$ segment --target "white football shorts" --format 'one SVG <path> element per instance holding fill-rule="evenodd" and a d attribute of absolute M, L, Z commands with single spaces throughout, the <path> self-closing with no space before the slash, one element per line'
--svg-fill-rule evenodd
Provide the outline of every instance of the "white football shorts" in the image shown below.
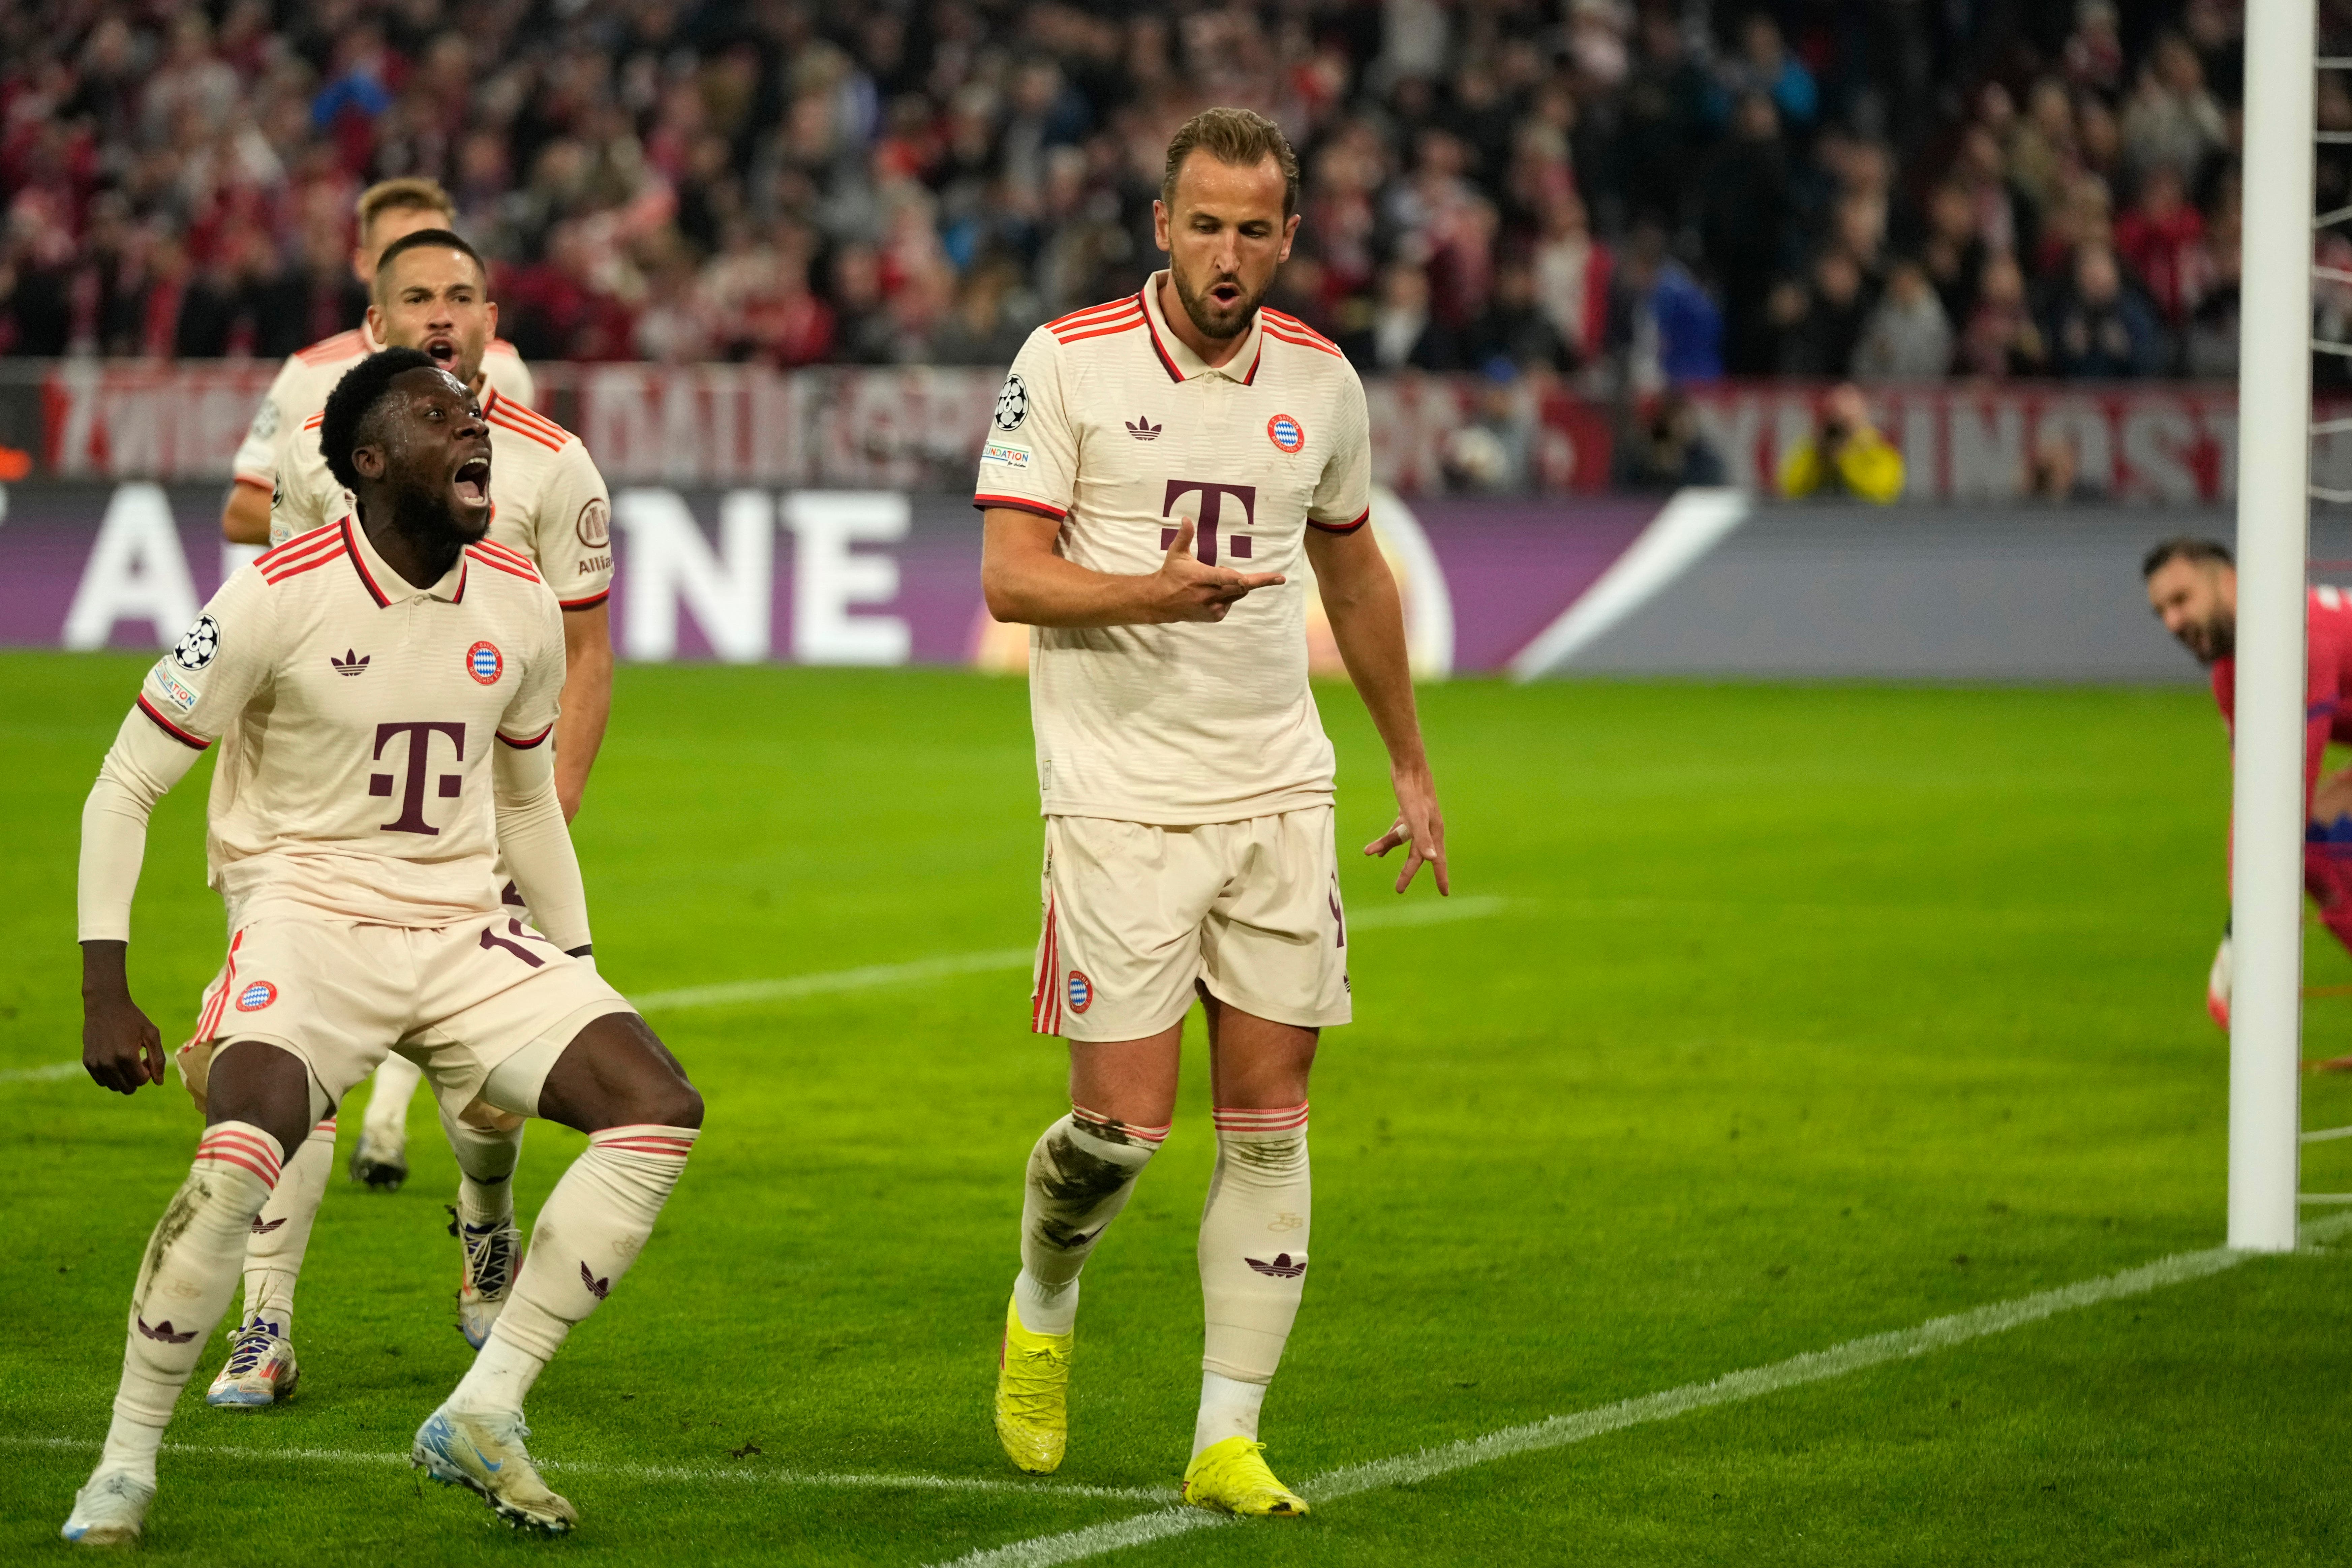
<path fill-rule="evenodd" d="M 278 1046 L 304 1061 L 317 1085 L 335 1106 L 394 1049 L 421 1067 L 450 1116 L 487 1124 L 478 1102 L 485 1081 L 499 1064 L 529 1047 L 552 1040 L 559 1049 L 594 1018 L 635 1009 L 590 967 L 520 921 L 501 913 L 443 928 L 410 929 L 315 918 L 261 918 L 234 932 L 225 967 L 205 991 L 196 1029 L 177 1053 L 184 1080 L 202 1109 L 208 1065 L 215 1047 L 250 1038 Z M 494 1107 L 501 1112 L 531 1111 L 526 1107 Z"/>
<path fill-rule="evenodd" d="M 1196 982 L 1221 1002 L 1269 1020 L 1304 1027 L 1335 1026 L 1350 1021 L 1345 923 L 1337 874 L 1333 807 L 1322 805 L 1229 823 L 1172 827 L 1096 817 L 1048 816 L 1041 889 L 1044 916 L 1034 970 L 1032 1030 L 1080 1041 L 1124 1041 L 1154 1036 L 1180 1021 L 1193 1002 Z"/>

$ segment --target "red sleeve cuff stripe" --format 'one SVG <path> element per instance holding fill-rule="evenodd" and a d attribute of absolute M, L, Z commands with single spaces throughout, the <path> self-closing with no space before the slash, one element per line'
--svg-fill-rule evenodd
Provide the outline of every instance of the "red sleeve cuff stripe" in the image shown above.
<path fill-rule="evenodd" d="M 275 492 L 275 479 L 264 478 L 240 472 L 232 476 L 235 483 L 252 487 L 262 490 Z"/>
<path fill-rule="evenodd" d="M 180 728 L 163 716 L 142 693 L 137 700 L 137 706 L 152 722 L 178 742 L 199 752 L 207 750 L 211 742 Z"/>
<path fill-rule="evenodd" d="M 1308 518 L 1309 526 L 1324 531 L 1342 534 L 1351 532 L 1362 527 L 1369 520 L 1369 508 L 1353 521 L 1343 524 L 1325 522 Z"/>
<path fill-rule="evenodd" d="M 567 600 L 559 600 L 560 607 L 565 611 L 583 610 L 603 605 L 609 599 L 611 590 L 608 588 L 582 598 Z"/>
<path fill-rule="evenodd" d="M 545 741 L 551 732 L 553 727 L 551 723 L 537 734 L 527 739 L 519 740 L 509 737 L 502 732 L 498 733 L 498 740 L 513 749 L 521 750 L 534 749 Z"/>
<path fill-rule="evenodd" d="M 1025 498 L 983 493 L 975 493 L 972 505 L 982 510 L 1000 507 L 1032 512 L 1058 521 L 1067 518 L 1067 510 L 1054 507 L 1047 503 Z"/>

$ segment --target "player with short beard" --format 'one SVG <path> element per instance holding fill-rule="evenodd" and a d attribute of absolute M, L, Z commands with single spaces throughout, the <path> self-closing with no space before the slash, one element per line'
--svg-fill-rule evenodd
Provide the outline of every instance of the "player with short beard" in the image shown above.
<path fill-rule="evenodd" d="M 136 1540 L 155 1491 L 155 1459 L 172 1408 L 229 1299 L 245 1247 L 289 1152 L 395 1046 L 421 1064 L 448 1117 L 541 1115 L 586 1133 L 590 1142 L 548 1198 L 507 1309 L 461 1384 L 417 1432 L 411 1458 L 440 1480 L 474 1489 L 510 1524 L 561 1533 L 577 1513 L 541 1481 L 523 1443 L 522 1398 L 574 1324 L 593 1311 L 641 1251 L 699 1132 L 702 1100 L 644 1020 L 594 972 L 586 903 L 548 754 L 564 673 L 562 613 L 536 573 L 487 541 L 493 473 L 490 433 L 469 390 L 420 352 L 395 348 L 361 362 L 329 397 L 321 439 L 338 475 L 359 499 L 352 517 L 267 553 L 232 575 L 186 637 L 149 672 L 85 805 L 79 880 L 86 1068 L 100 1085 L 128 1095 L 164 1076 L 159 1033 L 130 996 L 125 970 L 131 911 L 152 807 L 215 742 L 229 736 L 206 806 L 209 879 L 227 904 L 232 939 L 180 1068 L 207 1120 L 192 1170 L 155 1231 L 138 1270 L 120 1389 L 102 1455 L 62 1534 L 92 1546 Z M 501 852 L 530 900 L 536 927 L 505 913 L 491 868 Z"/>
<path fill-rule="evenodd" d="M 494 455 L 488 546 L 502 548 L 552 586 L 563 611 L 566 669 L 554 745 L 557 791 L 568 821 L 577 811 L 609 714 L 613 659 L 607 605 L 612 573 L 606 485 L 578 438 L 527 409 L 512 406 L 492 387 L 482 399 Z M 295 1290 L 333 1159 L 336 1129 L 326 1121 L 290 1158 L 248 1243 L 241 1326 L 205 1400 L 226 1412 L 265 1408 L 289 1396 L 301 1376 L 292 1338 Z M 367 328 L 372 339 L 420 352 L 469 386 L 478 385 L 498 317 L 480 258 L 454 232 L 435 228 L 410 232 L 385 247 L 373 270 Z M 523 1131 L 520 1119 L 477 1115 L 471 1122 L 442 1118 L 460 1173 L 450 1230 L 460 1241 L 458 1317 L 467 1342 L 479 1349 L 504 1301 L 521 1252 L 510 1195 Z M 320 446 L 320 412 L 282 448 L 271 534 L 278 544 L 345 517 L 351 499 Z M 404 1125 L 421 1077 L 415 1064 L 395 1053 L 377 1068 L 352 1164 L 354 1175 L 395 1187 L 405 1172 Z M 511 879 L 500 870 L 512 918 L 530 920 Z"/>
<path fill-rule="evenodd" d="M 2352 949 L 2352 767 L 2322 777 L 2322 762 L 2328 741 L 2352 742 L 2352 595 L 2330 585 L 2312 588 L 2308 597 L 2305 887 L 2317 902 L 2322 920 L 2347 949 Z M 2155 545 L 2143 561 L 2143 576 L 2151 607 L 2169 633 L 2210 670 L 2213 693 L 2227 722 L 2234 728 L 2236 575 L 2230 551 L 2219 542 L 2183 536 Z M 2232 946 L 2226 929 L 2209 976 L 2208 1005 L 2217 1023 L 2227 1028 L 2232 980 Z"/>
<path fill-rule="evenodd" d="M 1308 1266 L 1307 1078 L 1322 1029 L 1351 1017 L 1333 811 L 1334 758 L 1308 688 L 1302 570 L 1310 568 L 1344 662 L 1388 749 L 1398 814 L 1366 853 L 1407 848 L 1399 893 L 1426 862 L 1441 894 L 1448 889 L 1444 827 L 1415 714 L 1398 591 L 1370 530 L 1369 424 L 1360 383 L 1339 350 L 1302 322 L 1262 305 L 1297 231 L 1297 162 L 1278 127 L 1251 111 L 1217 108 L 1193 118 L 1171 142 L 1154 224 L 1170 262 L 1134 295 L 1053 321 L 1030 337 L 1003 389 L 981 458 L 975 503 L 985 510 L 982 587 L 995 618 L 1031 626 L 1031 691 L 1046 845 L 1032 1028 L 1068 1038 L 1071 1110 L 1040 1137 L 1028 1160 L 1017 1275 L 1005 1319 L 994 1419 L 1002 1445 L 1018 1468 L 1044 1474 L 1063 1460 L 1079 1273 L 1172 1122 L 1183 1021 L 1197 994 L 1205 1007 L 1218 1158 L 1198 1237 L 1205 1323 L 1202 1394 L 1182 1495 L 1195 1506 L 1261 1517 L 1307 1511 L 1260 1456 L 1259 1411 L 1300 1303 Z"/>
<path fill-rule="evenodd" d="M 353 364 L 384 346 L 364 321 L 358 327 L 331 334 L 288 357 L 268 389 L 233 461 L 233 481 L 223 504 L 222 525 L 225 539 L 235 544 L 258 546 L 269 542 L 270 502 L 278 472 L 278 459 L 289 436 L 321 407 L 330 391 Z M 408 175 L 379 182 L 363 191 L 355 203 L 357 242 L 351 258 L 352 274 L 362 287 L 371 287 L 381 255 L 393 244 L 416 230 L 451 228 L 457 216 L 454 203 L 436 181 Z M 473 390 L 485 396 L 489 391 L 527 408 L 535 403 L 534 379 L 510 342 L 492 340 Z"/>

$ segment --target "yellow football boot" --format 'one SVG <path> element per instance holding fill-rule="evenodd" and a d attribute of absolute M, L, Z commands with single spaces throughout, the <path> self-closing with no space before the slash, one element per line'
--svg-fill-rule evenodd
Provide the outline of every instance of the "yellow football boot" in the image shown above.
<path fill-rule="evenodd" d="M 1194 1457 L 1187 1467 L 1181 1489 L 1182 1500 L 1192 1505 L 1244 1517 L 1300 1517 L 1311 1511 L 1306 1500 L 1282 1485 L 1260 1456 L 1265 1445 L 1235 1435 L 1213 1445 Z"/>
<path fill-rule="evenodd" d="M 1054 1473 L 1064 1458 L 1067 1436 L 1066 1397 L 1075 1334 L 1035 1334 L 1024 1328 L 1014 1306 L 1009 1302 L 1000 1356 L 1000 1373 L 994 1403 L 995 1427 L 1005 1453 L 1020 1470 L 1039 1475 Z"/>

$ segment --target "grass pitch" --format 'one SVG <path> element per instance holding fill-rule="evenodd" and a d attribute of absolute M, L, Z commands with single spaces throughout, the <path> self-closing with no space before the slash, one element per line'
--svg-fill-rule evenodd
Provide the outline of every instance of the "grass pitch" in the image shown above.
<path fill-rule="evenodd" d="M 1328 1037 L 1314 1093 L 1318 1268 L 1265 1420 L 1271 1457 L 1287 1479 L 1669 1388 L 2219 1242 L 2224 1175 L 2226 1057 L 2199 1000 L 2225 902 L 2226 753 L 2210 700 L 2198 692 L 1459 683 L 1423 694 L 1462 898 L 1505 900 L 1476 918 L 1381 927 L 1387 872 L 1348 867 L 1358 1025 Z M 394 1196 L 331 1188 L 297 1309 L 304 1389 L 288 1409 L 228 1416 L 183 1400 L 142 1554 L 167 1563 L 466 1563 L 522 1552 L 594 1562 L 924 1563 L 1149 1512 L 1181 1473 L 1197 1384 L 1199 1301 L 1192 1238 L 1213 1148 L 1197 1059 L 1172 1137 L 1087 1276 L 1070 1461 L 1052 1482 L 1021 1483 L 997 1454 L 987 1413 L 1026 1148 L 1063 1105 L 1060 1046 L 1026 1035 L 1025 975 L 1005 969 L 776 1001 L 648 1012 L 709 1099 L 709 1130 L 646 1258 L 538 1385 L 533 1445 L 585 1518 L 571 1541 L 530 1542 L 393 1461 L 464 1365 L 442 1206 L 454 1178 L 420 1100 L 410 1185 Z M 2343 1559 L 2348 1262 L 2329 1251 L 2276 1259 L 1841 1379 L 1326 1505 L 1312 1521 L 1194 1533 L 1117 1559 L 1209 1563 L 2304 1563 Z M 1038 843 L 1024 687 L 961 674 L 667 668 L 622 671 L 611 738 L 577 828 L 604 973 L 639 994 L 1003 949 L 1033 938 Z M 18 833 L 0 910 L 0 1101 L 9 1109 L 0 1183 L 12 1263 L 0 1276 L 0 1560 L 63 1559 L 54 1532 L 104 1430 L 135 1258 L 196 1134 L 177 1081 L 124 1102 L 77 1079 L 21 1077 L 79 1051 L 72 882 L 79 800 L 134 688 L 136 658 L 0 657 L 0 807 Z M 203 769 L 164 803 L 152 835 L 132 949 L 135 994 L 174 1040 L 220 957 L 221 914 L 202 879 Z M 1385 825 L 1384 765 L 1350 693 L 1319 693 L 1340 753 L 1343 844 Z M 520 1178 L 527 1218 L 582 1140 L 540 1124 Z M 2312 1004 L 2309 1056 L 2352 1051 L 2352 1002 Z M 2352 1143 L 2313 1147 L 2305 1187 L 2352 1190 Z M 2352 1122 L 2352 1085 L 2309 1081 L 2307 1124 Z M 2313 982 L 2352 979 L 2341 952 L 2313 943 Z M 885 1476 L 984 1479 L 1001 1489 L 876 1485 Z"/>

